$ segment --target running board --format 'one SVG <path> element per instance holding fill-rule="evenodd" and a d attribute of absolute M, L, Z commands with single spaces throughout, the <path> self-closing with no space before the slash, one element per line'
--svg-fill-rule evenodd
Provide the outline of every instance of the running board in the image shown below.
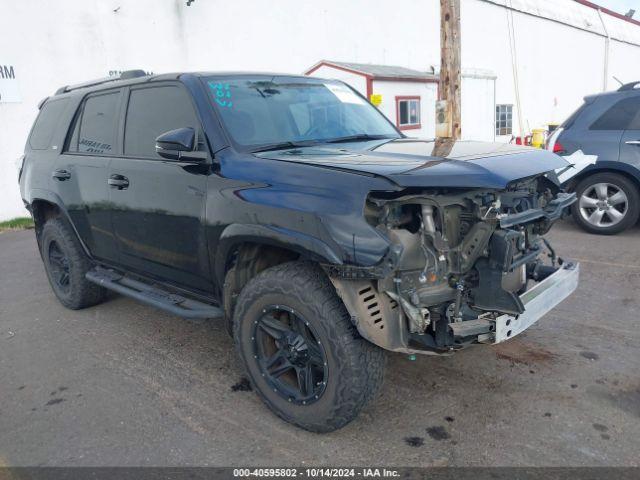
<path fill-rule="evenodd" d="M 191 319 L 216 318 L 223 316 L 223 310 L 217 307 L 166 291 L 149 284 L 129 278 L 114 271 L 98 267 L 86 273 L 86 279 L 96 284 L 149 305 L 156 307 L 178 316 Z"/>

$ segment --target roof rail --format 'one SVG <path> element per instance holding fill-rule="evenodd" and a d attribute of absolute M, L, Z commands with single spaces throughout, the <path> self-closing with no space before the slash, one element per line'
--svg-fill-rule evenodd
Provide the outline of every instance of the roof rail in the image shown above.
<path fill-rule="evenodd" d="M 634 81 L 636 82 L 631 82 L 623 85 L 617 90 L 620 91 L 626 91 L 633 90 L 636 86 L 636 85 L 640 84 L 640 81 Z"/>
<path fill-rule="evenodd" d="M 106 77 L 90 81 L 77 84 L 64 86 L 58 89 L 55 93 L 56 95 L 65 93 L 76 89 L 85 88 L 102 84 L 107 83 L 113 81 L 130 79 L 142 77 L 147 75 L 145 71 L 137 69 L 138 70 L 132 70 L 124 71 L 119 75 Z"/>

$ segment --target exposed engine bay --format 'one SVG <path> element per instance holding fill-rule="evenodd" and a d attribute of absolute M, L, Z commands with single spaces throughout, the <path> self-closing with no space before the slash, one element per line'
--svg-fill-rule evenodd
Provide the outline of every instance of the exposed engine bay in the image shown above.
<path fill-rule="evenodd" d="M 504 190 L 431 189 L 426 191 L 395 194 L 376 192 L 369 195 L 365 211 L 366 220 L 390 241 L 389 253 L 379 268 L 361 272 L 351 269 L 333 269 L 329 274 L 359 330 L 370 341 L 390 350 L 426 353 L 446 353 L 476 342 L 497 343 L 496 329 L 517 320 L 528 309 L 524 302 L 526 292 L 542 281 L 541 289 L 557 289 L 558 278 L 543 282 L 563 268 L 563 263 L 544 236 L 566 207 L 575 202 L 575 194 L 561 192 L 556 184 L 545 176 L 514 181 Z M 517 330 L 505 328 L 505 337 L 510 337 Z M 538 299 L 536 310 L 544 308 Z M 538 312 L 534 322 L 545 313 Z M 565 297 L 560 298 L 549 309 Z"/>

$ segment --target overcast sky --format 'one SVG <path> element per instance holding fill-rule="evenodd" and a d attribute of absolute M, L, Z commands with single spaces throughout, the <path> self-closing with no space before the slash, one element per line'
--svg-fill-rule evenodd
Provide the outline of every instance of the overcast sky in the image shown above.
<path fill-rule="evenodd" d="M 594 3 L 598 4 L 602 6 L 623 14 L 627 13 L 631 9 L 635 9 L 637 13 L 634 16 L 635 19 L 640 19 L 640 0 L 594 0 Z"/>

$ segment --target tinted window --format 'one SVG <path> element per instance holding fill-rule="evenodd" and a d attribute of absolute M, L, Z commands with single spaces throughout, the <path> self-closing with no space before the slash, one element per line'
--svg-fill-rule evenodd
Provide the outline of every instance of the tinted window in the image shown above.
<path fill-rule="evenodd" d="M 397 138 L 400 134 L 376 108 L 341 82 L 308 78 L 255 76 L 251 77 L 213 77 L 205 79 L 208 89 L 212 106 L 217 110 L 227 131 L 236 143 L 252 149 L 276 143 L 304 141 L 320 143 L 324 141 L 357 135 L 381 136 L 385 138 Z"/>
<path fill-rule="evenodd" d="M 59 99 L 61 100 L 49 101 L 44 104 L 35 122 L 29 141 L 31 148 L 39 150 L 47 149 L 50 145 L 55 129 L 67 103 L 67 99 Z"/>
<path fill-rule="evenodd" d="M 141 89 L 136 89 L 131 91 L 129 100 L 125 130 L 124 155 L 161 158 L 155 151 L 155 139 L 160 135 L 168 131 L 180 128 L 189 127 L 197 130 L 198 124 L 188 93 L 178 86 L 164 86 Z"/>
<path fill-rule="evenodd" d="M 634 118 L 628 127 L 629 130 L 640 130 L 640 108 L 639 108 Z"/>
<path fill-rule="evenodd" d="M 117 112 L 119 97 L 119 92 L 113 92 L 89 97 L 85 100 L 76 117 L 74 130 L 67 147 L 67 151 L 84 153 L 103 154 L 114 153 L 116 138 Z"/>
<path fill-rule="evenodd" d="M 640 110 L 640 96 L 628 98 L 619 101 L 592 124 L 590 129 L 595 130 L 623 130 L 628 129 Z"/>
<path fill-rule="evenodd" d="M 572 127 L 576 120 L 580 115 L 584 109 L 585 109 L 587 104 L 583 103 L 580 107 L 571 114 L 560 126 L 566 130 Z"/>

